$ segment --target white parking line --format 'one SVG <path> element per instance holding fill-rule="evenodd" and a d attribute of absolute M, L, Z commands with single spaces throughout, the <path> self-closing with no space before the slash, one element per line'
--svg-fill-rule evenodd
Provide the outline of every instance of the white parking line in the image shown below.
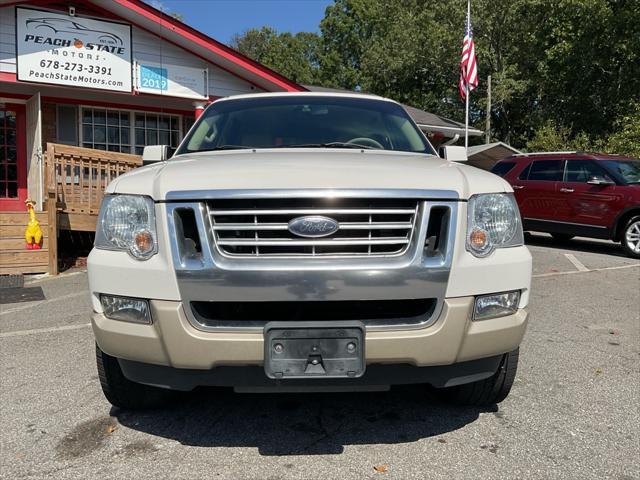
<path fill-rule="evenodd" d="M 565 256 L 577 269 L 579 271 L 584 272 L 588 272 L 589 270 L 586 266 L 577 259 L 573 254 L 567 253 L 566 252 Z"/>
<path fill-rule="evenodd" d="M 47 273 L 46 274 L 42 274 L 30 276 L 30 278 L 25 280 L 25 285 L 31 285 L 33 284 L 51 280 L 57 280 L 81 274 L 87 272 L 86 268 L 85 270 L 79 270 L 70 272 L 66 272 L 53 276 Z"/>
<path fill-rule="evenodd" d="M 5 338 L 17 336 L 22 336 L 41 333 L 47 333 L 60 331 L 81 329 L 89 326 L 92 324 L 88 323 L 87 324 L 73 325 L 45 328 L 27 330 L 15 331 L 0 333 L 0 338 Z"/>
<path fill-rule="evenodd" d="M 624 269 L 636 267 L 640 267 L 640 264 L 634 264 L 630 265 L 626 265 L 610 267 L 597 268 L 589 270 L 583 271 L 579 270 L 560 272 L 552 272 L 540 274 L 536 274 L 532 275 L 533 278 L 537 278 L 555 276 L 575 274 L 596 272 L 601 271 Z"/>
<path fill-rule="evenodd" d="M 27 305 L 25 305 L 8 310 L 3 310 L 0 312 L 0 316 L 8 315 L 9 314 L 28 309 L 39 306 L 56 301 L 63 300 L 80 296 L 84 296 L 88 295 L 87 289 L 82 291 L 73 293 L 51 299 L 48 300 L 31 302 Z"/>

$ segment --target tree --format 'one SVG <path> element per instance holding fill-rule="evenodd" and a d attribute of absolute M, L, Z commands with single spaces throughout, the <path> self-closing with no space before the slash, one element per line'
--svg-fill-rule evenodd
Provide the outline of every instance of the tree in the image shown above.
<path fill-rule="evenodd" d="M 634 131 L 632 122 L 638 119 L 633 106 L 640 103 L 640 35 L 636 32 L 640 21 L 640 1 L 634 0 L 472 0 L 472 15 L 480 80 L 478 88 L 470 97 L 470 119 L 479 129 L 484 127 L 487 74 L 492 74 L 492 137 L 519 147 L 544 146 L 543 138 L 548 137 L 557 143 L 588 145 L 592 148 L 609 144 L 606 138 L 625 138 Z M 464 117 L 464 105 L 457 91 L 462 40 L 467 0 L 337 0 L 327 8 L 320 26 L 321 35 L 278 33 L 267 27 L 247 32 L 235 40 L 241 51 L 296 81 L 352 89 L 359 84 L 366 91 L 390 97 L 434 113 L 459 120 Z"/>
<path fill-rule="evenodd" d="M 615 122 L 616 130 L 612 135 L 608 137 L 605 149 L 609 153 L 621 154 L 631 156 L 636 158 L 640 158 L 640 102 L 634 105 L 631 113 L 623 115 Z"/>
<path fill-rule="evenodd" d="M 578 135 L 572 136 L 571 130 L 567 127 L 556 125 L 553 121 L 549 121 L 535 131 L 533 138 L 526 143 L 526 150 L 530 152 L 559 151 L 589 151 L 594 149 L 595 145 L 584 132 L 580 132 Z"/>
<path fill-rule="evenodd" d="M 321 79 L 325 85 L 352 89 L 361 83 L 361 59 L 369 43 L 375 23 L 379 23 L 377 11 L 379 6 L 372 2 L 364 0 L 336 0 L 334 5 L 327 7 L 324 18 L 319 25 L 322 35 L 322 50 L 320 55 L 321 73 Z"/>
<path fill-rule="evenodd" d="M 637 99 L 640 74 L 640 37 L 637 33 L 637 23 L 640 19 L 640 3 L 631 1 L 599 0 L 529 0 L 523 4 L 522 13 L 536 28 L 529 28 L 526 44 L 528 52 L 533 52 L 537 67 L 524 70 L 531 76 L 532 84 L 528 95 L 531 108 L 539 118 L 552 119 L 558 124 L 569 127 L 574 135 L 585 130 L 592 136 L 601 137 L 612 131 L 615 119 L 629 110 L 629 100 Z"/>
<path fill-rule="evenodd" d="M 240 35 L 235 35 L 232 40 L 231 46 L 242 53 L 298 83 L 307 84 L 315 83 L 318 73 L 318 54 L 320 39 L 315 33 L 301 32 L 294 35 L 288 32 L 280 33 L 269 27 L 263 27 L 259 29 L 251 29 Z"/>
<path fill-rule="evenodd" d="M 324 47 L 320 56 L 321 76 L 324 83 L 352 90 L 358 84 L 366 91 L 387 96 L 414 106 L 452 115 L 459 112 L 461 105 L 452 98 L 456 95 L 457 70 L 450 65 L 458 65 L 462 37 L 450 27 L 455 21 L 442 16 L 441 11 L 454 12 L 461 20 L 464 15 L 448 7 L 454 1 L 446 0 L 436 8 L 425 0 L 391 0 L 384 2 L 376 2 L 368 0 L 337 0 L 334 5 L 327 8 L 325 16 L 320 25 Z"/>

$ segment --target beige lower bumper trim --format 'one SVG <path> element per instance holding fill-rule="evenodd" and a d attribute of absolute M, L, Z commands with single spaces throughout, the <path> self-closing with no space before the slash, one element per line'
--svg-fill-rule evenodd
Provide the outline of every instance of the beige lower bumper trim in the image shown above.
<path fill-rule="evenodd" d="M 101 314 L 93 314 L 92 324 L 97 343 L 104 352 L 116 357 L 146 363 L 171 366 L 177 368 L 208 369 L 221 365 L 261 365 L 263 360 L 263 339 L 261 333 L 232 332 L 204 332 L 197 330 L 188 322 L 180 302 L 151 301 L 151 309 L 154 323 L 150 325 L 140 325 L 107 319 Z M 515 349 L 520 344 L 526 328 L 528 313 L 523 309 L 510 316 L 476 322 L 470 320 L 473 303 L 473 297 L 447 299 L 438 320 L 430 327 L 414 330 L 368 332 L 366 336 L 366 351 L 367 363 L 408 363 L 418 366 L 443 365 L 501 354 Z"/>

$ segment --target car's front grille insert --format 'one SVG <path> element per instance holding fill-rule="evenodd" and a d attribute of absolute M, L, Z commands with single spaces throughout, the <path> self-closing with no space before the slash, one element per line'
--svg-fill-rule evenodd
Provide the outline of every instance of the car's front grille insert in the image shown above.
<path fill-rule="evenodd" d="M 449 229 L 449 224 L 451 212 L 450 207 L 446 206 L 436 206 L 431 208 L 429 214 L 426 238 L 426 249 L 425 254 L 429 257 L 433 257 L 439 255 L 446 255 L 447 238 Z"/>
<path fill-rule="evenodd" d="M 433 297 L 423 299 L 341 301 L 284 301 L 262 302 L 218 302 L 196 301 L 191 302 L 192 312 L 197 322 L 205 328 L 228 327 L 235 328 L 262 327 L 270 321 L 335 321 L 358 320 L 369 326 L 387 326 L 416 325 L 428 321 L 434 312 L 437 302 Z"/>
<path fill-rule="evenodd" d="M 212 236 L 216 246 L 222 254 L 235 257 L 301 256 L 381 256 L 400 255 L 408 249 L 415 227 L 420 202 L 415 199 L 383 199 L 311 198 L 307 199 L 267 199 L 215 200 L 208 202 L 208 210 L 211 222 Z M 289 226 L 292 220 L 302 217 L 319 217 L 327 217 L 338 223 L 336 231 L 327 236 L 312 238 L 304 237 L 291 232 Z"/>
<path fill-rule="evenodd" d="M 181 259 L 187 258 L 191 258 L 201 255 L 202 249 L 194 210 L 191 208 L 176 208 L 174 211 L 174 216 L 175 234 Z"/>

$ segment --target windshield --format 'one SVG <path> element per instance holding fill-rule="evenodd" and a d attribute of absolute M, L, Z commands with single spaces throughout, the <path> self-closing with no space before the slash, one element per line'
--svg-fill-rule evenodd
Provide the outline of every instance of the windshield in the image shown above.
<path fill-rule="evenodd" d="M 608 170 L 625 183 L 628 184 L 634 183 L 635 184 L 640 183 L 640 160 L 604 160 L 602 162 Z"/>
<path fill-rule="evenodd" d="M 392 102 L 367 98 L 292 95 L 288 96 L 260 97 L 221 101 L 213 104 L 205 111 L 182 143 L 176 154 L 218 150 L 249 148 L 354 148 L 377 149 L 426 153 L 435 155 L 435 151 L 401 106 Z"/>

